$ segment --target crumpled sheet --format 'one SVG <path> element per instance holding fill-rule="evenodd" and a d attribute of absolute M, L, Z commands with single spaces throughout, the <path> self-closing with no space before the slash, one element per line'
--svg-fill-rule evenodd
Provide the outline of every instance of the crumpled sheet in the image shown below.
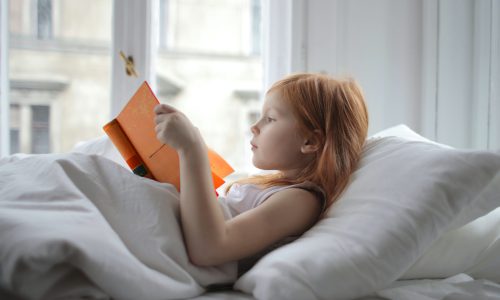
<path fill-rule="evenodd" d="M 24 299 L 63 299 L 85 297 L 92 299 L 172 299 L 194 297 L 205 292 L 204 286 L 215 283 L 232 282 L 236 279 L 236 263 L 229 263 L 219 267 L 203 268 L 192 265 L 187 256 L 182 236 L 179 219 L 179 195 L 173 186 L 156 182 L 135 175 L 121 166 L 101 156 L 76 153 L 63 154 L 29 155 L 8 156 L 0 161 L 0 291 L 5 294 L 19 295 Z"/>
<path fill-rule="evenodd" d="M 378 291 L 371 296 L 359 300 L 379 300 L 383 299 L 400 300 L 496 300 L 500 300 L 500 284 L 488 280 L 480 279 L 475 279 L 464 273 L 461 273 L 445 279 L 432 279 L 410 280 L 404 280 L 396 281 L 388 287 Z"/>

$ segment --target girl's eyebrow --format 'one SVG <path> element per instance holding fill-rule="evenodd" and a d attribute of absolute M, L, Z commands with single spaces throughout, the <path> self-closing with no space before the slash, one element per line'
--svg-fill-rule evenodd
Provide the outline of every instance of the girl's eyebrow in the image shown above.
<path fill-rule="evenodd" d="M 263 110 L 263 114 L 264 114 L 270 111 L 273 111 L 281 115 L 285 114 L 284 113 L 282 110 L 276 107 L 272 106 L 273 107 L 267 107 L 267 108 Z"/>

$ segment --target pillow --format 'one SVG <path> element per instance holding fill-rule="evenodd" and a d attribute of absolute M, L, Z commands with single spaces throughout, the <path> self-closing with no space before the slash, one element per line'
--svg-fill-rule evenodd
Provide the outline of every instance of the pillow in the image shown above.
<path fill-rule="evenodd" d="M 492 182 L 500 171 L 500 155 L 484 151 L 472 151 L 458 150 L 421 139 L 416 141 L 413 137 L 418 135 L 405 126 L 396 129 L 401 137 L 388 136 L 393 128 L 382 132 L 367 141 L 360 164 L 352 176 L 349 185 L 324 218 L 297 240 L 266 255 L 235 283 L 235 288 L 254 295 L 257 299 L 350 299 L 368 295 L 386 286 L 403 275 L 443 232 L 486 214 L 499 204 L 492 190 L 499 184 Z M 469 209 L 475 205 L 481 208 L 476 210 Z"/>
<path fill-rule="evenodd" d="M 499 273 L 500 265 L 500 209 L 497 209 L 491 218 L 486 218 L 483 224 L 480 222 L 472 224 L 471 229 L 479 229 L 483 225 L 484 234 L 474 234 L 470 239 L 470 243 L 483 243 L 484 247 L 481 252 L 477 252 L 474 262 L 471 266 L 463 271 L 475 278 L 481 279 L 487 279 L 495 282 L 500 283 L 500 271 Z M 467 245 L 461 244 L 460 247 L 470 247 Z M 456 259 L 462 259 L 458 255 Z"/>
<path fill-rule="evenodd" d="M 407 125 L 403 124 L 398 124 L 400 125 L 393 126 L 376 133 L 370 138 L 373 139 L 377 138 L 393 136 L 403 138 L 407 140 L 414 141 L 420 141 L 429 143 L 437 145 L 446 148 L 452 148 L 451 146 L 435 142 L 422 136 L 410 129 Z"/>
<path fill-rule="evenodd" d="M 436 241 L 432 245 L 424 254 L 402 277 L 402 279 L 445 278 L 461 273 L 466 273 L 478 279 L 485 279 L 500 283 L 500 236 L 500 207 L 485 216 L 479 218 L 462 227 L 448 232 L 444 234 Z M 498 199 L 500 203 L 500 195 Z"/>
<path fill-rule="evenodd" d="M 76 144 L 72 150 L 72 152 L 82 153 L 87 154 L 94 154 L 98 155 L 103 156 L 123 166 L 128 170 L 130 169 L 125 161 L 121 155 L 106 134 L 102 136 L 87 141 L 83 141 Z"/>

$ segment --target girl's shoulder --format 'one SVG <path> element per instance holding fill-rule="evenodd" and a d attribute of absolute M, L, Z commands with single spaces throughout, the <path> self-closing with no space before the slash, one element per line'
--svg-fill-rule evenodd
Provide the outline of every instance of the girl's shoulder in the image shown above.
<path fill-rule="evenodd" d="M 305 181 L 300 183 L 292 185 L 286 186 L 289 188 L 297 188 L 306 190 L 314 194 L 320 203 L 321 207 L 321 212 L 323 212 L 326 208 L 327 200 L 325 191 L 318 185 L 313 182 L 309 181 Z"/>

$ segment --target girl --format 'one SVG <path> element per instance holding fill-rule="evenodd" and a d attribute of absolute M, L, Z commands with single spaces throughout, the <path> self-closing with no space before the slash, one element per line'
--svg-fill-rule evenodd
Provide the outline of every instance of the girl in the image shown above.
<path fill-rule="evenodd" d="M 296 238 L 316 223 L 319 218 L 344 190 L 358 161 L 367 135 L 368 117 L 363 95 L 358 85 L 352 80 L 337 80 L 325 75 L 304 73 L 289 76 L 275 83 L 267 92 L 260 120 L 251 127 L 252 137 L 253 165 L 264 170 L 277 170 L 276 173 L 241 180 L 229 187 L 224 199 L 232 214 L 232 218 L 225 220 L 223 212 L 216 201 L 205 144 L 197 128 L 193 126 L 186 116 L 172 107 L 164 104 L 155 107 L 156 137 L 162 142 L 170 145 L 176 149 L 179 155 L 181 180 L 180 209 L 183 233 L 189 257 L 194 264 L 202 266 L 212 266 L 231 261 L 239 261 L 239 275 L 249 269 L 258 258 L 273 249 Z"/>

